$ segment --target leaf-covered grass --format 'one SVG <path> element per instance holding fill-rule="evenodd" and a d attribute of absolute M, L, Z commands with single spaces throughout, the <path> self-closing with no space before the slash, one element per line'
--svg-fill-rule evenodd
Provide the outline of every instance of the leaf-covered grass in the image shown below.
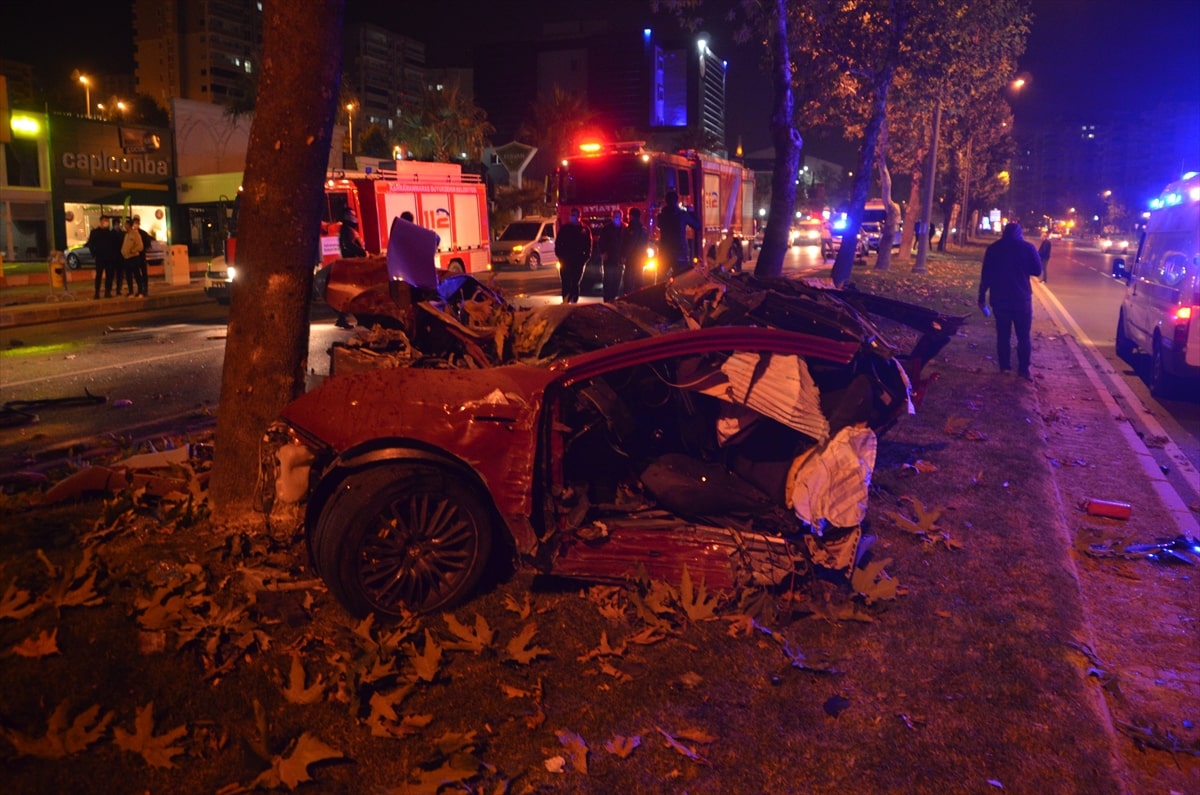
<path fill-rule="evenodd" d="M 971 322 L 928 369 L 940 374 L 919 414 L 904 418 L 880 443 L 865 531 L 876 538 L 858 586 L 869 606 L 844 583 L 822 582 L 790 599 L 713 592 L 689 575 L 674 583 L 639 581 L 624 587 L 566 584 L 520 572 L 451 613 L 383 623 L 348 616 L 312 577 L 300 536 L 248 521 L 239 529 L 211 526 L 197 513 L 165 512 L 128 496 L 54 510 L 13 503 L 0 533 L 0 740 L 6 793 L 110 792 L 235 793 L 258 789 L 329 793 L 743 793 L 1115 793 L 1124 790 L 1087 650 L 1090 640 L 1044 445 L 1037 393 L 1029 383 L 992 373 L 990 330 Z M 934 258 L 930 274 L 855 272 L 859 287 L 905 297 L 957 315 L 972 311 L 975 264 Z"/>

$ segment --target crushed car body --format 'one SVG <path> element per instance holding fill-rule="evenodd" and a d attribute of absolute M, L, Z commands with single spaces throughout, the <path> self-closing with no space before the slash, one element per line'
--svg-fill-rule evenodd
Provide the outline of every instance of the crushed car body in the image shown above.
<path fill-rule="evenodd" d="M 922 367 L 950 340 L 963 320 L 903 302 L 819 285 L 697 269 L 612 303 L 514 308 L 494 290 L 466 275 L 420 286 L 395 276 L 333 265 L 326 300 L 368 326 L 356 344 L 334 348 L 330 379 L 286 407 L 263 455 L 274 474 L 266 498 L 305 502 L 305 530 L 312 563 L 337 598 L 355 614 L 436 610 L 467 599 L 495 555 L 550 573 L 596 581 L 622 581 L 642 574 L 678 582 L 684 568 L 712 589 L 787 586 L 817 567 L 846 570 L 855 564 L 878 435 L 915 407 L 923 391 Z"/>

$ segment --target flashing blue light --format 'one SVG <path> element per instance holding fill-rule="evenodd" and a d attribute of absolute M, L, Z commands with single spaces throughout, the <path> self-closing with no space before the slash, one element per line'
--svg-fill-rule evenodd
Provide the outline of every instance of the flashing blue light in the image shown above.
<path fill-rule="evenodd" d="M 651 36 L 651 29 L 649 28 L 644 28 L 643 31 L 643 37 L 648 40 Z"/>
<path fill-rule="evenodd" d="M 833 229 L 838 230 L 845 230 L 847 223 L 846 218 L 842 217 L 837 220 L 833 223 Z"/>

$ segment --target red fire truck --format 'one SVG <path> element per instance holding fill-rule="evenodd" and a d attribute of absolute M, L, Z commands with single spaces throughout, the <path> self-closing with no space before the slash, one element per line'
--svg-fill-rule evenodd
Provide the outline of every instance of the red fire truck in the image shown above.
<path fill-rule="evenodd" d="M 351 211 L 356 217 L 367 254 L 386 254 L 392 220 L 405 211 L 411 212 L 416 223 L 439 234 L 436 267 L 452 273 L 476 273 L 490 270 L 490 243 L 488 230 L 486 186 L 478 175 L 463 174 L 458 164 L 400 161 L 397 169 L 366 172 L 331 172 L 326 179 L 319 255 L 316 259 L 316 285 L 320 284 L 324 267 L 341 257 L 338 238 L 343 219 Z M 205 276 L 205 292 L 222 303 L 228 303 L 230 289 L 235 277 L 236 237 L 227 239 L 224 261 L 219 258 L 210 263 Z"/>
<path fill-rule="evenodd" d="M 644 141 L 605 144 L 588 142 L 581 145 L 579 153 L 565 159 L 558 172 L 558 218 L 560 225 L 568 220 L 571 211 L 578 208 L 582 222 L 591 226 L 594 235 L 610 220 L 614 210 L 621 209 L 627 220 L 631 208 L 640 207 L 644 223 L 655 239 L 657 216 L 667 192 L 676 190 L 682 204 L 693 209 L 702 222 L 704 239 L 692 241 L 692 256 L 702 257 L 708 245 L 715 243 L 726 233 L 748 241 L 753 235 L 754 174 L 740 163 L 693 151 L 670 153 L 646 149 Z"/>

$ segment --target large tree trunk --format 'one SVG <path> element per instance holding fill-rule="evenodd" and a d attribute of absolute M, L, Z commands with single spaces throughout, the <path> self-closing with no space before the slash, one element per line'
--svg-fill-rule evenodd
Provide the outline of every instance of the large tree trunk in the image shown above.
<path fill-rule="evenodd" d="M 283 0 L 266 0 L 263 7 L 263 56 L 254 117 L 250 132 L 239 217 L 237 282 L 232 294 L 217 425 L 211 495 L 216 519 L 234 519 L 252 506 L 259 477 L 258 449 L 265 430 L 286 404 L 304 391 L 307 360 L 312 269 L 317 256 L 323 189 L 341 70 L 344 0 L 309 0 L 301 4 Z"/>
<path fill-rule="evenodd" d="M 772 175 L 772 194 L 767 226 L 764 231 L 762 247 L 755 265 L 755 275 L 761 277 L 778 277 L 782 275 L 783 260 L 787 252 L 790 229 L 795 210 L 796 180 L 799 169 L 802 140 L 793 124 L 794 100 L 791 88 L 791 64 L 787 22 L 787 0 L 774 0 L 773 23 L 769 44 L 771 51 L 771 80 L 774 93 L 774 102 L 770 122 L 770 128 L 776 154 Z"/>
<path fill-rule="evenodd" d="M 916 230 L 921 214 L 921 199 L 922 177 L 919 168 L 913 170 L 911 181 L 910 194 L 907 202 L 901 237 L 900 254 L 901 259 L 910 258 L 914 250 Z"/>
<path fill-rule="evenodd" d="M 867 199 L 875 160 L 876 145 L 886 116 L 886 98 L 891 73 L 889 69 L 887 84 L 877 87 L 873 113 L 865 127 L 861 151 L 861 160 L 852 184 L 850 203 L 842 239 L 831 274 L 832 281 L 839 289 L 849 282 L 857 252 L 857 241 L 861 226 L 863 210 Z"/>
<path fill-rule="evenodd" d="M 876 262 L 876 270 L 889 270 L 892 251 L 891 242 L 893 238 L 900 209 L 892 199 L 892 182 L 887 162 L 887 151 L 888 145 L 886 117 L 881 127 L 879 143 L 876 159 L 880 176 L 881 188 L 881 195 L 886 207 L 885 220 L 881 226 L 879 245 Z"/>

